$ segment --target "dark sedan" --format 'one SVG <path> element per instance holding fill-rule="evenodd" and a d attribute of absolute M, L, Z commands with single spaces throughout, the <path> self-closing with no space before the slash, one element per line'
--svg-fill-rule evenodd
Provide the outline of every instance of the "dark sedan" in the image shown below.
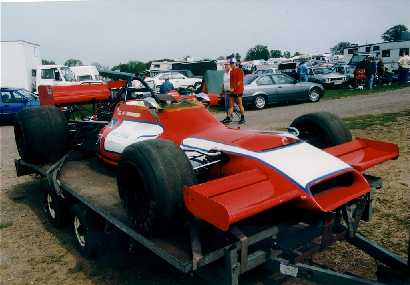
<path fill-rule="evenodd" d="M 258 76 L 256 75 L 247 75 L 245 78 L 245 86 L 243 98 L 244 105 L 253 107 L 256 109 L 263 109 L 269 104 L 282 102 L 295 101 L 305 101 L 316 102 L 320 100 L 324 93 L 323 86 L 319 84 L 310 82 L 298 82 L 292 78 L 284 74 L 266 74 Z"/>
<path fill-rule="evenodd" d="M 24 108 L 35 107 L 39 105 L 39 101 L 37 96 L 35 94 L 31 93 L 24 89 L 15 88 L 11 88 L 1 87 L 0 108 L 0 123 L 10 122 L 14 121 L 17 112 Z"/>

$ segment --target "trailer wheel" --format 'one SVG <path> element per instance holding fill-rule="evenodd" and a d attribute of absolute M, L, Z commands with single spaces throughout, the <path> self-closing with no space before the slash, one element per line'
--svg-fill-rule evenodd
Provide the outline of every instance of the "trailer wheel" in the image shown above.
<path fill-rule="evenodd" d="M 345 125 L 340 118 L 333 114 L 328 112 L 319 112 L 315 113 L 308 113 L 297 118 L 289 125 L 299 130 L 299 138 L 306 141 L 314 146 L 322 149 L 344 143 L 348 142 L 352 140 L 352 135 L 349 129 Z"/>
<path fill-rule="evenodd" d="M 37 108 L 30 108 L 24 109 L 17 113 L 14 128 L 15 138 L 18 151 L 22 159 L 29 163 L 42 164 L 54 162 L 63 156 L 67 149 L 68 135 L 66 118 L 60 110 L 52 106 L 42 106 Z"/>
<path fill-rule="evenodd" d="M 46 214 L 47 218 L 52 225 L 58 228 L 65 226 L 68 222 L 68 210 L 62 198 L 57 195 L 53 190 L 47 189 L 44 194 L 43 198 L 43 208 Z"/>
<path fill-rule="evenodd" d="M 163 140 L 148 140 L 130 145 L 123 152 L 118 167 L 117 181 L 120 196 L 123 202 L 131 221 L 138 231 L 146 235 L 158 235 L 164 233 L 172 226 L 177 226 L 183 224 L 183 187 L 194 184 L 195 178 L 191 164 L 183 151 L 171 141 Z"/>
<path fill-rule="evenodd" d="M 100 248 L 103 241 L 103 232 L 98 225 L 99 218 L 93 213 L 85 207 L 79 204 L 75 204 L 72 208 L 72 227 L 75 245 L 81 254 L 83 256 L 87 258 L 94 258 L 97 254 Z"/>

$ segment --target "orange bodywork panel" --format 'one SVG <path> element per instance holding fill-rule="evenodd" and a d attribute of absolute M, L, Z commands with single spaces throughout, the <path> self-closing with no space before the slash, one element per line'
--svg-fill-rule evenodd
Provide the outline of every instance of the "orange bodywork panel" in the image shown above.
<path fill-rule="evenodd" d="M 371 167 L 381 163 L 388 160 L 395 159 L 399 156 L 399 149 L 397 145 L 380 141 L 359 138 L 352 141 L 332 147 L 325 149 L 325 151 L 337 157 L 350 165 L 356 169 L 361 172 Z"/>
<path fill-rule="evenodd" d="M 69 85 L 51 86 L 38 86 L 39 91 L 40 103 L 42 105 L 48 105 L 61 106 L 75 104 L 84 104 L 94 102 L 104 101 L 108 99 L 110 95 L 110 90 L 107 84 L 103 83 L 98 83 L 94 84 Z"/>
<path fill-rule="evenodd" d="M 199 218 L 206 221 L 224 231 L 228 230 L 230 225 L 234 223 L 290 200 L 300 196 L 301 192 L 296 188 L 293 190 L 276 189 L 272 183 L 264 173 L 257 169 L 252 169 L 204 183 L 185 188 L 184 193 L 185 204 L 189 211 Z"/>

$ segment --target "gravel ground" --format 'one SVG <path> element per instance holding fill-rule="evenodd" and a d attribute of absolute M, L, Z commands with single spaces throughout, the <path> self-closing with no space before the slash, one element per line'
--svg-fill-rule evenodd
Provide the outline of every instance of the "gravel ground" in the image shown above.
<path fill-rule="evenodd" d="M 184 276 L 146 250 L 138 248 L 133 255 L 126 255 L 124 251 L 113 249 L 96 261 L 87 261 L 79 255 L 73 246 L 71 232 L 67 229 L 59 230 L 52 227 L 47 221 L 41 209 L 40 194 L 43 183 L 28 176 L 16 178 L 13 160 L 18 157 L 13 136 L 12 127 L 3 125 L 0 129 L 1 156 L 0 207 L 0 284 L 128 284 L 191 284 L 200 285 L 205 283 L 195 277 Z M 386 163 L 373 169 L 372 174 L 384 177 L 384 188 L 376 195 L 376 206 L 374 219 L 371 223 L 362 225 L 361 229 L 368 235 L 388 248 L 404 256 L 406 255 L 406 242 L 408 238 L 410 199 L 409 193 L 410 182 L 409 117 L 403 117 L 398 122 L 382 126 L 374 126 L 364 130 L 353 130 L 355 136 L 386 140 L 398 144 L 402 153 L 398 160 Z M 341 116 L 351 116 L 369 113 L 394 112 L 410 108 L 410 88 L 397 91 L 387 93 L 321 102 L 317 104 L 301 104 L 285 107 L 272 108 L 262 111 L 248 113 L 248 128 L 274 128 L 287 126 L 288 122 L 299 114 L 310 111 L 335 109 Z M 375 278 L 376 264 L 370 257 L 344 243 L 338 243 L 330 249 L 317 256 L 315 261 L 324 264 L 340 271 L 349 271 Z M 268 284 L 254 281 L 259 279 L 258 272 L 246 277 L 246 284 Z M 284 284 L 309 284 L 311 283 L 288 279 Z"/>
<path fill-rule="evenodd" d="M 386 92 L 376 93 L 369 95 L 361 95 L 330 100 L 322 100 L 317 103 L 307 103 L 282 106 L 275 106 L 269 107 L 263 110 L 246 111 L 245 115 L 247 123 L 243 128 L 250 128 L 268 130 L 287 127 L 292 120 L 301 115 L 306 113 L 322 111 L 326 111 L 334 113 L 341 117 L 351 117 L 369 114 L 377 114 L 389 112 L 398 112 L 410 108 L 410 86 L 402 89 Z M 220 111 L 217 115 L 218 119 L 223 119 L 225 115 Z M 232 125 L 237 126 L 234 122 Z"/>

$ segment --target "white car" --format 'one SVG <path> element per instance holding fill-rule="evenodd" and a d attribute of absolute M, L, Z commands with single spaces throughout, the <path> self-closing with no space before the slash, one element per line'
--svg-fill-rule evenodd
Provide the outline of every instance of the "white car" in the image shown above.
<path fill-rule="evenodd" d="M 193 87 L 199 84 L 201 84 L 202 79 L 200 78 L 190 78 L 178 72 L 167 72 L 163 73 L 160 73 L 153 77 L 148 77 L 144 80 L 151 86 L 154 86 L 155 89 L 158 89 L 161 84 L 168 78 L 171 83 L 173 84 L 174 88 L 182 88 Z"/>

